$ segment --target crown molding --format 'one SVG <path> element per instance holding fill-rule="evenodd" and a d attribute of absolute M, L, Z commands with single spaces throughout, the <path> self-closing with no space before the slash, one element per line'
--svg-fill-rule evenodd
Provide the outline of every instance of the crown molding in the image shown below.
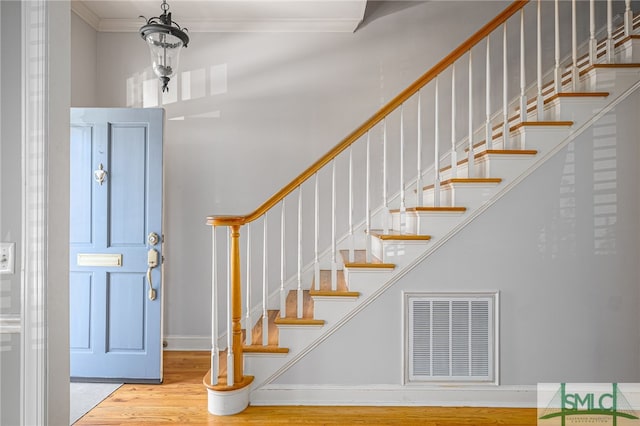
<path fill-rule="evenodd" d="M 71 10 L 78 16 L 82 19 L 95 30 L 99 31 L 101 21 L 99 17 L 84 4 L 84 2 L 77 0 L 71 0 Z"/>
<path fill-rule="evenodd" d="M 254 17 L 245 19 L 236 17 L 209 19 L 195 19 L 183 18 L 178 20 L 182 28 L 188 28 L 190 33 L 203 32 L 350 32 L 354 32 L 363 20 L 367 0 L 352 0 L 360 5 L 351 9 L 348 17 L 318 17 L 308 16 L 297 18 L 285 18 L 265 16 L 258 18 Z M 89 3 L 83 0 L 71 0 L 71 10 L 95 30 L 99 32 L 138 32 L 144 21 L 139 17 L 123 18 L 101 18 L 91 8 Z"/>
<path fill-rule="evenodd" d="M 180 20 L 180 24 L 183 29 L 187 28 L 189 33 L 222 32 L 349 32 L 353 33 L 362 20 L 356 19 L 341 19 L 306 18 L 302 19 L 272 19 L 250 20 Z M 91 22 L 87 22 L 99 32 L 137 32 L 143 23 L 140 19 L 100 19 L 98 25 L 94 26 Z"/>

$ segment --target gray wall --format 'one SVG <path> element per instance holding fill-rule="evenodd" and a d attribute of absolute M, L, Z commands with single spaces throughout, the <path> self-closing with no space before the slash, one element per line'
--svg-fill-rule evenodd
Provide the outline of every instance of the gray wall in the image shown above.
<path fill-rule="evenodd" d="M 640 250 L 640 192 L 638 188 L 640 152 L 636 137 L 640 132 L 640 92 L 635 92 L 497 202 L 313 351 L 276 380 L 276 384 L 349 385 L 402 384 L 402 354 L 403 292 L 500 292 L 500 385 L 534 385 L 539 382 L 638 382 L 640 378 L 640 310 L 640 266 L 637 261 Z M 320 364 L 334 366 L 328 369 L 314 368 Z"/>
<path fill-rule="evenodd" d="M 15 263 L 16 273 L 12 275 L 0 275 L 0 315 L 20 315 L 20 296 L 21 208 L 21 133 L 20 129 L 21 117 L 21 94 L 20 90 L 21 74 L 21 46 L 16 35 L 21 33 L 21 6 L 19 1 L 1 1 L 0 6 L 0 59 L 2 66 L 0 74 L 0 241 L 17 243 L 15 251 L 16 256 Z M 20 334 L 0 334 L 0 412 L 0 424 L 14 425 L 19 423 L 20 353 Z"/>
<path fill-rule="evenodd" d="M 71 80 L 73 83 L 71 86 L 71 107 L 90 107 L 98 105 L 96 97 L 97 87 L 96 81 L 97 75 L 97 33 L 93 28 L 77 15 L 73 11 L 70 15 L 71 23 Z"/>
<path fill-rule="evenodd" d="M 302 171 L 506 6 L 503 2 L 370 2 L 365 23 L 354 34 L 324 33 L 194 33 L 181 57 L 180 74 L 161 104 L 167 111 L 165 150 L 165 230 L 166 240 L 165 287 L 165 333 L 168 338 L 193 338 L 202 349 L 209 348 L 210 322 L 210 235 L 204 219 L 209 214 L 244 214 L 250 212 Z M 97 107 L 159 106 L 157 91 L 144 89 L 155 85 L 145 45 L 135 33 L 97 33 Z"/>

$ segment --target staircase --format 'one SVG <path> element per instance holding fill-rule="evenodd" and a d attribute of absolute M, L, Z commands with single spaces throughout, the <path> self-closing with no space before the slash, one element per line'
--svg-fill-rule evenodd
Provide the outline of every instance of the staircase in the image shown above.
<path fill-rule="evenodd" d="M 620 2 L 621 13 L 598 18 L 589 13 L 589 35 L 582 40 L 572 31 L 572 52 L 561 52 L 557 41 L 552 62 L 543 62 L 540 32 L 555 31 L 555 41 L 560 38 L 559 12 L 540 14 L 541 3 L 516 1 L 317 162 L 248 216 L 207 218 L 213 230 L 212 367 L 203 381 L 209 392 L 209 412 L 224 415 L 238 413 L 248 406 L 254 392 L 268 392 L 268 385 L 305 357 L 547 160 L 640 86 L 640 17 L 633 18 L 629 2 Z M 526 35 L 525 14 L 537 16 L 534 35 Z M 520 28 L 520 40 L 507 40 L 507 26 Z M 526 37 L 538 38 L 533 52 L 524 49 Z M 515 49 L 520 60 L 514 65 L 507 60 L 507 53 Z M 490 53 L 493 42 L 502 44 L 500 56 Z M 484 98 L 485 108 L 479 112 L 473 99 Z M 227 287 L 227 298 L 218 298 L 218 290 Z M 594 8 L 594 1 L 577 6 Z"/>

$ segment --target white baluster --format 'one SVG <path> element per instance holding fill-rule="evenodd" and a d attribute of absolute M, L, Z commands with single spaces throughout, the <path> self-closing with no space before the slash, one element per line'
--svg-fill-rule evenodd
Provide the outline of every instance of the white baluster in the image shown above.
<path fill-rule="evenodd" d="M 555 62 L 554 71 L 554 89 L 556 93 L 560 93 L 562 90 L 562 71 L 560 65 L 560 35 L 559 12 L 559 0 L 555 0 L 554 9 L 554 33 L 555 37 L 554 52 L 554 58 Z"/>
<path fill-rule="evenodd" d="M 434 111 L 435 116 L 434 125 L 434 189 L 433 187 L 434 195 L 434 206 L 440 206 L 440 169 L 439 146 L 439 76 L 436 76 L 435 81 L 435 89 L 434 102 L 435 106 Z"/>
<path fill-rule="evenodd" d="M 490 45 L 490 36 L 487 36 L 486 41 L 486 86 L 485 107 L 486 111 L 485 130 L 485 137 L 486 149 L 488 150 L 492 149 L 492 136 L 491 113 L 491 80 L 492 76 L 490 62 L 491 64 Z"/>
<path fill-rule="evenodd" d="M 230 245 L 231 247 L 231 228 L 229 228 L 229 232 L 227 235 L 227 251 L 228 255 L 227 270 L 227 386 L 234 386 L 234 362 L 233 339 L 233 329 L 232 306 L 232 287 L 230 271 L 231 273 L 231 262 L 232 264 Z"/>
<path fill-rule="evenodd" d="M 541 1 L 543 0 L 538 0 L 537 5 L 537 74 L 537 97 L 536 101 L 537 117 L 538 122 L 543 120 L 543 107 L 544 105 L 542 91 L 543 87 L 542 62 L 542 44 L 541 11 Z"/>
<path fill-rule="evenodd" d="M 354 262 L 355 256 L 355 238 L 354 234 L 353 211 L 354 198 L 353 191 L 353 144 L 349 148 L 349 191 L 348 209 L 349 241 L 349 262 Z"/>
<path fill-rule="evenodd" d="M 400 177 L 400 232 L 404 232 L 406 225 L 406 210 L 405 189 L 404 166 L 404 150 L 405 146 L 404 133 L 404 104 L 401 104 L 400 109 Z"/>
<path fill-rule="evenodd" d="M 388 233 L 391 227 L 390 214 L 389 208 L 388 193 L 388 170 L 387 139 L 387 135 L 386 116 L 383 120 L 383 148 L 382 146 L 383 154 L 383 180 L 382 184 L 383 200 L 383 233 Z"/>
<path fill-rule="evenodd" d="M 299 186 L 298 203 L 298 250 L 297 257 L 298 255 L 297 272 L 297 317 L 302 319 L 303 315 L 303 299 L 302 276 L 302 267 L 303 263 L 302 254 L 302 236 L 303 216 L 302 209 L 303 205 L 302 192 L 302 186 Z"/>
<path fill-rule="evenodd" d="M 281 216 L 281 233 L 280 256 L 281 265 L 280 266 L 280 314 L 281 318 L 286 318 L 286 303 L 287 293 L 285 284 L 286 282 L 286 252 L 285 248 L 286 236 L 286 200 L 284 197 L 282 201 Z"/>
<path fill-rule="evenodd" d="M 468 95 L 468 177 L 471 178 L 475 176 L 474 163 L 475 159 L 474 152 L 474 139 L 473 116 L 473 71 L 472 52 L 470 49 L 469 54 L 469 61 L 468 84 L 469 88 Z"/>
<path fill-rule="evenodd" d="M 253 324 L 251 314 L 251 305 L 252 301 L 251 292 L 251 273 L 252 269 L 251 264 L 251 227 L 249 223 L 247 226 L 247 236 L 246 243 L 247 241 L 246 264 L 246 294 L 245 298 L 246 304 L 245 324 L 244 327 L 246 331 L 245 334 L 245 342 L 248 346 L 252 344 L 252 330 Z"/>
<path fill-rule="evenodd" d="M 332 196 L 331 207 L 332 228 L 331 235 L 331 287 L 332 291 L 337 291 L 337 272 L 338 266 L 337 262 L 336 223 L 336 158 L 332 162 L 332 191 L 331 198 Z"/>
<path fill-rule="evenodd" d="M 631 9 L 631 0 L 625 0 L 624 24 L 625 37 L 626 36 L 627 37 L 631 35 L 633 30 L 632 26 L 633 22 L 633 13 Z"/>
<path fill-rule="evenodd" d="M 524 9 L 522 9 L 520 13 L 520 122 L 527 122 L 527 107 L 526 84 L 525 47 L 524 15 Z"/>
<path fill-rule="evenodd" d="M 613 32 L 612 7 L 612 0 L 607 0 L 607 38 L 606 42 L 607 60 L 608 63 L 614 63 L 614 55 Z"/>
<path fill-rule="evenodd" d="M 503 26 L 503 95 L 503 149 L 507 149 L 509 142 L 509 134 L 508 103 L 508 75 L 507 52 L 507 25 L 506 22 Z"/>
<path fill-rule="evenodd" d="M 370 132 L 367 132 L 366 147 L 366 156 L 365 199 L 365 210 L 366 244 L 365 248 L 366 256 L 366 262 L 370 263 L 372 261 L 371 228 L 371 215 L 370 194 L 371 190 L 370 185 L 370 177 L 371 173 L 370 166 Z M 385 211 L 385 216 L 388 214 Z"/>
<path fill-rule="evenodd" d="M 211 330 L 212 334 L 211 343 L 211 370 L 210 385 L 217 385 L 219 372 L 219 358 L 218 335 L 218 317 L 217 282 L 217 271 L 216 264 L 217 260 L 216 251 L 216 227 L 212 225 L 212 287 L 211 310 Z"/>
<path fill-rule="evenodd" d="M 269 321 L 268 314 L 268 248 L 267 240 L 268 232 L 268 220 L 267 213 L 265 213 L 263 221 L 263 264 L 262 303 L 263 307 L 262 330 L 262 342 L 263 346 L 268 346 Z"/>
<path fill-rule="evenodd" d="M 578 65 L 577 44 L 577 25 L 576 4 L 576 0 L 572 0 L 572 89 L 574 92 L 577 91 L 579 75 Z"/>
<path fill-rule="evenodd" d="M 315 205 L 314 222 L 315 233 L 314 252 L 314 275 L 315 289 L 320 291 L 320 273 L 319 250 L 319 237 L 320 239 L 319 228 L 319 177 L 317 172 L 315 175 L 315 188 L 314 201 Z"/>
<path fill-rule="evenodd" d="M 417 177 L 416 182 L 417 200 L 417 206 L 423 206 L 423 191 L 422 168 L 422 135 L 421 112 L 421 91 L 418 91 L 417 119 Z"/>
<path fill-rule="evenodd" d="M 589 59 L 591 66 L 597 62 L 597 41 L 595 35 L 595 0 L 590 0 L 589 26 L 590 37 L 589 40 Z"/>
<path fill-rule="evenodd" d="M 458 164 L 456 146 L 456 119 L 455 121 L 456 113 L 456 95 L 455 66 L 455 62 L 452 66 L 451 87 L 451 150 L 450 154 L 451 166 L 451 178 L 457 178 Z"/>

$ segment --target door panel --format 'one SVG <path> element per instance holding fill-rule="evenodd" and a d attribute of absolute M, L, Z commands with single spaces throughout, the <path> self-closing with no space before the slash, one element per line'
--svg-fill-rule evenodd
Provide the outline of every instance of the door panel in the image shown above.
<path fill-rule="evenodd" d="M 108 352 L 129 351 L 144 351 L 145 347 L 144 340 L 146 295 L 145 288 L 146 283 L 144 274 L 122 273 L 110 273 L 109 278 L 109 284 L 108 297 L 109 311 L 107 328 L 108 332 Z"/>
<path fill-rule="evenodd" d="M 146 206 L 145 191 L 148 183 L 146 177 L 148 173 L 146 158 L 148 149 L 146 141 L 146 127 L 121 127 L 112 125 L 110 145 L 110 163 L 112 178 L 110 186 L 110 203 L 109 210 L 111 217 L 110 239 L 111 246 L 146 245 L 145 222 L 145 210 Z"/>
<path fill-rule="evenodd" d="M 82 208 L 82 206 L 91 205 L 92 189 L 92 180 L 84 178 L 92 175 L 93 171 L 92 166 L 92 157 L 93 147 L 92 134 L 93 128 L 90 126 L 79 126 L 71 128 L 71 145 L 70 149 L 71 155 L 71 164 L 77 165 L 70 170 L 70 223 L 75 224 L 70 229 L 70 243 L 78 243 L 90 244 L 92 241 L 92 232 L 91 209 Z"/>
<path fill-rule="evenodd" d="M 92 289 L 92 274 L 87 272 L 72 272 L 70 275 L 70 318 L 74 319 L 70 324 L 70 347 L 74 350 L 90 350 L 91 334 L 90 330 L 91 320 L 91 309 L 92 305 L 91 301 Z"/>
<path fill-rule="evenodd" d="M 71 234 L 70 255 L 71 379 L 87 378 L 129 382 L 161 382 L 161 318 L 162 308 L 161 267 L 151 269 L 151 276 L 156 298 L 151 301 L 147 279 L 147 252 L 154 247 L 162 260 L 162 244 L 151 247 L 146 238 L 152 231 L 162 236 L 162 132 L 164 114 L 162 109 L 119 109 L 71 108 Z M 101 184 L 98 178 L 101 173 L 105 174 Z M 82 261 L 78 262 L 78 254 L 83 254 Z"/>

